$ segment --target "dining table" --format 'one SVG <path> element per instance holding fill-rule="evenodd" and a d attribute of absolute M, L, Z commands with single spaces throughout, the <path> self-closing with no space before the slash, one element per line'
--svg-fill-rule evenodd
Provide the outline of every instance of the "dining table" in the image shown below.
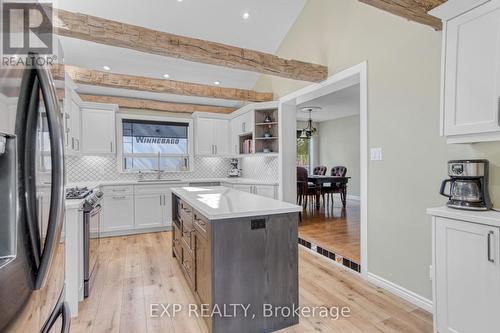
<path fill-rule="evenodd" d="M 316 189 L 316 208 L 319 209 L 320 207 L 321 190 L 324 184 L 335 184 L 341 188 L 342 188 L 342 195 L 341 195 L 343 207 L 346 208 L 347 187 L 346 185 L 351 177 L 332 176 L 322 175 L 308 175 L 308 182 L 313 183 Z"/>

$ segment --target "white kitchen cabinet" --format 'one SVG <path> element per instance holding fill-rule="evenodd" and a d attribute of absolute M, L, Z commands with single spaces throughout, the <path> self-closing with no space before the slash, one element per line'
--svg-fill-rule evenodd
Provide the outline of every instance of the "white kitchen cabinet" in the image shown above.
<path fill-rule="evenodd" d="M 433 217 L 433 267 L 435 326 L 433 331 L 441 333 L 472 333 L 476 332 L 489 333 L 500 332 L 500 317 L 498 313 L 500 306 L 500 227 L 493 225 L 487 225 L 480 223 L 481 216 L 495 215 L 500 216 L 498 212 L 464 212 L 458 219 L 445 217 L 449 209 L 443 208 L 429 214 L 444 215 Z M 477 216 L 466 222 L 467 215 Z M 451 211 L 451 214 L 461 214 L 456 212 Z"/>
<path fill-rule="evenodd" d="M 473 0 L 464 5 L 464 1 L 448 2 L 432 11 L 432 15 L 442 18 L 444 25 L 442 91 L 442 115 L 441 134 L 447 137 L 449 143 L 463 143 L 483 141 L 495 141 L 500 140 L 500 125 L 499 120 L 500 104 L 500 1 L 496 0 L 486 1 Z"/>
<path fill-rule="evenodd" d="M 135 195 L 135 229 L 140 229 L 156 227 L 160 227 L 165 225 L 165 212 L 166 208 L 163 203 L 164 199 L 164 194 L 144 194 L 140 195 Z"/>
<path fill-rule="evenodd" d="M 73 93 L 70 92 L 65 103 L 64 121 L 65 133 L 65 141 L 66 153 L 70 154 L 79 153 L 81 146 L 81 135 L 80 131 L 81 119 L 80 107 L 78 103 L 77 97 L 73 96 Z"/>
<path fill-rule="evenodd" d="M 106 105 L 86 103 L 85 104 L 81 111 L 81 128 L 82 132 L 81 134 L 82 142 L 81 153 L 85 155 L 92 155 L 113 154 L 116 152 L 115 121 L 115 112 L 117 107 L 113 105 Z"/>
<path fill-rule="evenodd" d="M 254 132 L 253 110 L 244 113 L 232 119 L 231 118 L 229 129 L 230 136 L 229 140 L 230 144 L 230 154 L 240 154 L 239 141 L 239 137 L 244 134 L 250 134 Z"/>
<path fill-rule="evenodd" d="M 134 190 L 135 196 L 135 229 L 141 229 L 163 227 L 168 227 L 172 225 L 172 196 L 171 187 L 178 187 L 187 186 L 187 183 L 176 183 L 174 184 L 162 184 L 140 185 L 136 185 Z"/>
<path fill-rule="evenodd" d="M 233 185 L 232 188 L 241 191 L 251 193 L 253 193 L 253 185 L 241 185 L 237 184 L 239 185 Z"/>
<path fill-rule="evenodd" d="M 277 187 L 274 185 L 256 185 L 238 184 L 234 184 L 229 186 L 225 185 L 234 189 L 246 192 L 253 194 L 264 196 L 273 199 L 277 199 Z"/>
<path fill-rule="evenodd" d="M 259 195 L 273 199 L 276 199 L 277 197 L 277 193 L 276 186 L 270 185 L 255 185 L 254 188 L 254 194 Z"/>
<path fill-rule="evenodd" d="M 134 197 L 130 195 L 120 194 L 114 194 L 108 195 L 105 190 L 102 214 L 103 219 L 102 232 L 105 233 L 109 233 L 134 229 Z"/>
<path fill-rule="evenodd" d="M 227 119 L 213 118 L 200 116 L 196 117 L 195 126 L 195 130 L 196 154 L 201 155 L 215 155 L 221 156 L 229 154 L 229 120 Z"/>

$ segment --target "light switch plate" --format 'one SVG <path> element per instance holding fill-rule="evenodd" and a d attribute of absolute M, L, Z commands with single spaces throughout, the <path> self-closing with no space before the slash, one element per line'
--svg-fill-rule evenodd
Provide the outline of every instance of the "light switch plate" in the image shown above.
<path fill-rule="evenodd" d="M 374 161 L 378 161 L 382 160 L 382 148 L 371 148 L 370 152 L 371 154 L 371 160 Z"/>

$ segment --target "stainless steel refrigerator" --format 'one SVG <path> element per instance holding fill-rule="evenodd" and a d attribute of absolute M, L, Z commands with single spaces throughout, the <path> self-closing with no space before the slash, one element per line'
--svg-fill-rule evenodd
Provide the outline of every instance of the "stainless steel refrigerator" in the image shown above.
<path fill-rule="evenodd" d="M 0 286 L 0 332 L 14 333 L 69 332 L 70 316 L 68 307 L 64 300 L 64 237 L 62 233 L 64 217 L 64 150 L 62 120 L 63 115 L 57 98 L 56 89 L 49 70 L 43 67 L 32 67 L 0 68 Z"/>

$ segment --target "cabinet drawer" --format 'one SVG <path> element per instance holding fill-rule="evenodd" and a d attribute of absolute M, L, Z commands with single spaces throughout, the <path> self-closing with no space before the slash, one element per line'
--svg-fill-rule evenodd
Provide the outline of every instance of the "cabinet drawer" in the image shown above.
<path fill-rule="evenodd" d="M 192 216 L 193 212 L 192 208 L 181 201 L 179 203 L 179 207 L 178 209 L 179 215 L 183 223 L 189 224 L 191 230 L 192 220 Z"/>
<path fill-rule="evenodd" d="M 187 246 L 190 251 L 194 251 L 195 249 L 195 227 L 194 229 L 193 224 L 192 222 L 187 224 L 183 222 L 182 235 L 182 240 L 186 246 Z"/>
<path fill-rule="evenodd" d="M 133 186 L 131 185 L 122 185 L 118 186 L 104 186 L 102 189 L 105 197 L 108 196 L 118 196 L 129 195 L 133 195 Z"/>
<path fill-rule="evenodd" d="M 190 287 L 194 290 L 195 282 L 195 261 L 193 255 L 193 254 L 183 242 L 182 245 L 182 267 L 186 277 L 188 283 Z"/>
<path fill-rule="evenodd" d="M 195 211 L 194 210 L 193 217 L 193 225 L 196 230 L 197 230 L 199 235 L 206 239 L 207 239 L 207 235 L 208 219 L 207 219 L 202 215 Z"/>
<path fill-rule="evenodd" d="M 161 194 L 169 192 L 173 187 L 180 187 L 185 186 L 188 184 L 186 183 L 169 183 L 167 184 L 157 184 L 139 185 L 135 185 L 134 188 L 135 194 Z"/>
<path fill-rule="evenodd" d="M 173 240 L 172 245 L 174 253 L 179 262 L 182 263 L 182 251 L 181 236 L 181 232 L 180 230 L 174 222 L 173 227 Z"/>

